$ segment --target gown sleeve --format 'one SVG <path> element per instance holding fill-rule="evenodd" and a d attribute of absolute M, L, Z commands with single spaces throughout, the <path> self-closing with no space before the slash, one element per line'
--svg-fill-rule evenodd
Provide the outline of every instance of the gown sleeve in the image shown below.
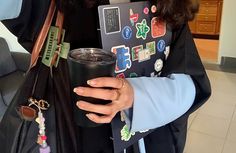
<path fill-rule="evenodd" d="M 18 42 L 29 52 L 33 51 L 32 50 L 33 45 L 42 27 L 47 15 L 48 9 L 50 4 L 50 0 L 43 0 L 37 1 L 39 0 L 34 1 L 30 0 L 22 0 L 22 5 L 20 13 L 18 17 L 13 19 L 7 19 L 2 21 L 2 22 L 11 33 L 15 35 L 18 39 Z"/>
<path fill-rule="evenodd" d="M 207 101 L 211 94 L 211 88 L 209 80 L 204 67 L 198 54 L 197 48 L 196 47 L 191 33 L 188 24 L 186 23 L 178 29 L 173 31 L 173 39 L 171 47 L 171 52 L 163 68 L 161 76 L 165 77 L 171 74 L 176 73 L 183 73 L 191 76 L 192 79 L 194 83 L 196 90 L 196 94 L 193 105 L 187 113 L 188 115 L 194 111 Z"/>

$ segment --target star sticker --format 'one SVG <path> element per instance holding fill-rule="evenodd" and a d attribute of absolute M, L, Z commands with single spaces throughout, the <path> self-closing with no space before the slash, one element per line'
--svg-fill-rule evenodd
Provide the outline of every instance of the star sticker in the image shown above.
<path fill-rule="evenodd" d="M 141 23 L 137 23 L 136 26 L 137 31 L 136 36 L 138 38 L 143 38 L 141 39 L 145 40 L 147 36 L 147 34 L 150 30 L 150 29 L 147 24 L 146 19 L 143 19 Z"/>

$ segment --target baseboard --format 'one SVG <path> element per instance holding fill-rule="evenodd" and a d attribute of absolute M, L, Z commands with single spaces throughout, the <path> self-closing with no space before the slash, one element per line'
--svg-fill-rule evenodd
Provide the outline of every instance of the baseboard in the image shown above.
<path fill-rule="evenodd" d="M 226 72 L 232 73 L 236 73 L 236 58 L 228 57 L 221 57 L 221 61 L 220 65 L 218 64 L 203 62 L 204 66 L 207 70 L 212 70 Z"/>

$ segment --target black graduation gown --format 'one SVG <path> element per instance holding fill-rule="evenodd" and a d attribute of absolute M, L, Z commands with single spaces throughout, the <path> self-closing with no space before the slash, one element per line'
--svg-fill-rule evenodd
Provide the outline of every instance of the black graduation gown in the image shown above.
<path fill-rule="evenodd" d="M 182 153 L 186 139 L 187 121 L 189 114 L 198 108 L 207 100 L 211 93 L 210 83 L 207 76 L 198 54 L 191 34 L 187 22 L 181 26 L 173 30 L 173 38 L 171 46 L 171 51 L 167 60 L 162 70 L 161 76 L 166 76 L 172 73 L 184 73 L 190 75 L 194 82 L 196 89 L 196 97 L 193 105 L 189 111 L 176 120 L 162 127 L 156 129 L 146 135 L 144 139 L 147 153 Z M 65 21 L 64 25 L 66 30 L 66 40 L 71 43 L 71 49 L 81 47 L 100 47 L 97 30 L 97 16 L 96 9 L 92 8 L 91 9 L 79 8 L 78 10 L 65 14 Z M 36 38 L 40 28 L 35 27 L 41 27 L 43 22 L 48 5 L 40 2 L 33 2 L 36 3 L 41 3 L 42 11 L 32 9 L 26 13 L 22 12 L 20 18 L 6 21 L 3 22 L 14 34 L 18 36 L 18 40 L 27 50 L 31 50 L 32 45 Z M 113 149 L 112 144 L 112 139 L 110 139 L 111 133 L 111 129 L 109 124 L 104 125 L 94 129 L 87 129 L 76 127 L 77 139 L 79 153 L 81 152 L 88 153 L 98 153 L 101 148 L 103 153 L 111 153 Z M 74 146 L 66 145 L 68 141 L 72 142 L 77 140 L 73 137 L 70 139 L 59 139 L 57 144 L 65 144 L 64 147 L 72 147 Z M 66 131 L 65 127 L 61 127 L 62 131 L 60 131 L 59 135 Z M 66 61 L 60 64 L 63 65 L 64 71 L 66 68 Z M 60 79 L 54 80 L 57 84 L 61 84 Z M 58 122 L 61 123 L 65 121 L 58 117 Z M 32 23 L 32 17 L 39 19 Z M 58 88 L 58 91 L 64 92 L 64 88 Z M 33 6 L 28 1 L 28 5 L 24 0 L 26 8 L 26 5 Z M 70 115 L 67 110 L 63 115 Z M 70 121 L 68 126 L 75 126 Z M 30 16 L 26 16 L 29 12 L 33 16 Z M 63 95 L 68 97 L 65 99 L 71 99 L 68 95 Z M 60 151 L 64 153 L 69 153 L 65 151 Z M 98 151 L 94 151 L 95 147 Z M 28 31 L 32 31 L 29 34 Z M 59 68 L 58 71 L 62 71 Z M 68 75 L 65 72 L 64 75 Z M 59 115 L 56 111 L 56 115 Z M 130 150 L 134 151 L 132 148 Z"/>

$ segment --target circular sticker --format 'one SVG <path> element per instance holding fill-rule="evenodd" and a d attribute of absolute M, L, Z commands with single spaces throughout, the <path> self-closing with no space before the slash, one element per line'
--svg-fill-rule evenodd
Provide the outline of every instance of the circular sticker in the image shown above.
<path fill-rule="evenodd" d="M 145 7 L 143 11 L 143 13 L 147 15 L 149 12 L 149 8 L 147 7 Z"/>
<path fill-rule="evenodd" d="M 163 40 L 159 40 L 157 44 L 157 48 L 159 52 L 163 52 L 165 49 L 165 41 Z"/>
<path fill-rule="evenodd" d="M 158 8 L 154 5 L 151 6 L 151 11 L 152 13 L 156 13 L 157 9 Z"/>
<path fill-rule="evenodd" d="M 125 26 L 122 31 L 122 35 L 124 39 L 130 39 L 132 35 L 132 30 L 129 26 Z"/>
<path fill-rule="evenodd" d="M 161 59 L 157 59 L 154 65 L 154 69 L 158 72 L 161 71 L 161 70 L 163 66 L 163 61 Z"/>

